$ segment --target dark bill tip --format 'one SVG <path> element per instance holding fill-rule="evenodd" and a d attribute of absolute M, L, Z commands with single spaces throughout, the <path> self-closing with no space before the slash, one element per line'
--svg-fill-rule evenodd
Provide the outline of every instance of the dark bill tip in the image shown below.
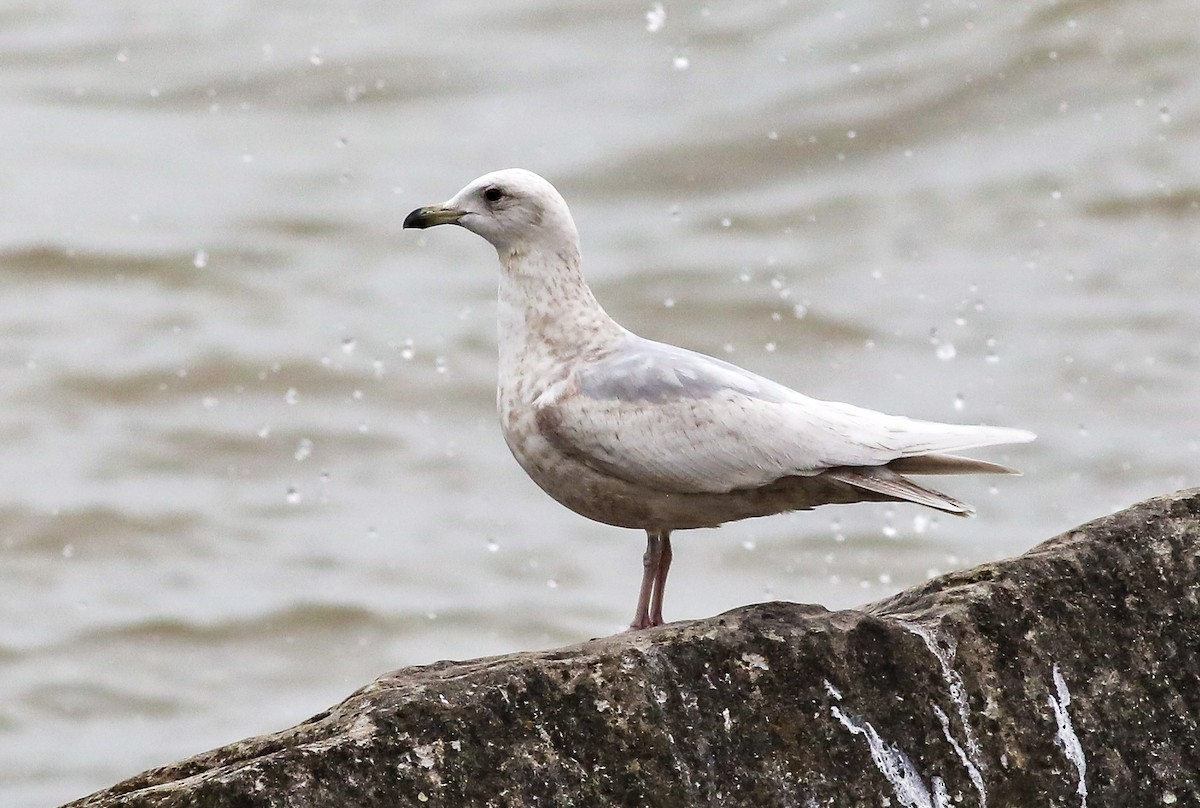
<path fill-rule="evenodd" d="M 464 215 L 463 211 L 436 206 L 418 208 L 407 215 L 403 222 L 403 228 L 411 228 L 422 229 L 438 225 L 455 223 Z"/>

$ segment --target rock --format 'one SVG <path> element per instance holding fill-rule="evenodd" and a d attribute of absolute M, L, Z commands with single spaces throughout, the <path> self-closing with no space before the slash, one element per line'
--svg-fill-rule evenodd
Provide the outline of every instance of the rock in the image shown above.
<path fill-rule="evenodd" d="M 409 668 L 387 674 L 331 709 L 278 734 L 249 739 L 140 775 L 72 804 L 75 808 L 266 806 L 697 806 L 1084 806 L 1200 804 L 1200 608 L 1197 597 L 1200 538 L 1200 488 L 1149 501 L 1063 534 L 1019 557 L 938 578 L 860 610 L 833 612 L 807 605 L 768 602 L 709 619 L 598 640 L 563 649 Z"/>

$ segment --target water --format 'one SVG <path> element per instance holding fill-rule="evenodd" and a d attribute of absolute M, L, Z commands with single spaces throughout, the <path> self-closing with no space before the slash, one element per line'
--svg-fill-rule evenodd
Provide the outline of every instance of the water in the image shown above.
<path fill-rule="evenodd" d="M 2 379 L 0 506 L 0 803 L 19 808 L 59 803 L 154 765 L 306 718 L 383 672 L 402 665 L 564 644 L 615 631 L 631 617 L 644 540 L 634 533 L 587 522 L 546 499 L 511 461 L 493 418 L 495 256 L 483 241 L 462 231 L 402 232 L 403 215 L 491 169 L 520 164 L 552 178 L 580 221 L 589 278 L 614 317 L 643 334 L 723 356 L 815 395 L 927 418 L 1021 426 L 1040 432 L 1038 444 L 983 454 L 1024 468 L 1025 478 L 944 480 L 947 490 L 979 506 L 969 522 L 896 505 L 830 509 L 679 535 L 667 618 L 696 618 L 770 597 L 852 607 L 938 573 L 1020 552 L 1060 530 L 1151 495 L 1198 483 L 1200 367 L 1200 74 L 1192 4 L 789 2 L 668 3 L 432 3 L 61 3 L 0 6 L 0 246 Z"/>

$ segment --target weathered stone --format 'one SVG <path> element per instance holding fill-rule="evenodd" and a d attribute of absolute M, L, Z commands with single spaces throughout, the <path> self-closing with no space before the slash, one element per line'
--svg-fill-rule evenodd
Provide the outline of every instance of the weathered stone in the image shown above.
<path fill-rule="evenodd" d="M 330 710 L 284 732 L 243 741 L 138 776 L 73 804 L 79 808 L 134 806 L 364 806 L 842 806 L 1047 806 L 1200 805 L 1200 608 L 1197 597 L 1200 538 L 1200 488 L 1152 500 L 1061 535 L 1014 559 L 947 575 L 860 610 L 831 613 L 815 606 L 768 602 L 709 619 L 598 640 L 563 649 L 404 669 L 384 676 Z"/>

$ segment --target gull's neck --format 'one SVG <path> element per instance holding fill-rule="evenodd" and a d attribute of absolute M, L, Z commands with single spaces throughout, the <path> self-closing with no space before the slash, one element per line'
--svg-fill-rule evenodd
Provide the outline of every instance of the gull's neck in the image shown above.
<path fill-rule="evenodd" d="M 498 327 L 501 387 L 521 376 L 561 376 L 573 361 L 606 353 L 606 348 L 626 333 L 603 309 L 583 279 L 578 245 L 568 244 L 550 248 L 540 245 L 509 249 L 500 253 L 502 271 L 499 284 Z"/>

